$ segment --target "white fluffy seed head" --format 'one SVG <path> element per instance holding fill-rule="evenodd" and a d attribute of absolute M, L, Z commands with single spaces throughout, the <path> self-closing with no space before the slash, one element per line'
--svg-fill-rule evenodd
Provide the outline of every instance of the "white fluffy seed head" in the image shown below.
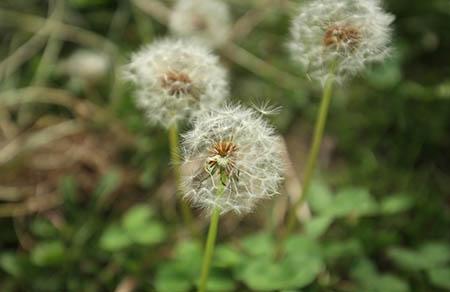
<path fill-rule="evenodd" d="M 183 179 L 186 199 L 190 200 L 194 206 L 202 208 L 208 213 L 218 207 L 222 214 L 231 211 L 238 213 L 249 213 L 260 199 L 268 198 L 277 193 L 284 168 L 281 139 L 258 112 L 239 106 L 227 106 L 198 117 L 193 123 L 193 129 L 183 135 L 183 148 L 184 160 L 183 167 L 186 173 Z"/>
<path fill-rule="evenodd" d="M 172 32 L 179 36 L 187 36 L 192 37 L 212 47 L 216 47 L 226 42 L 229 36 L 231 19 L 228 7 L 224 2 L 216 0 L 179 0 L 176 4 L 170 16 L 169 26 Z"/>
<path fill-rule="evenodd" d="M 291 33 L 292 37 L 289 46 L 293 59 L 301 63 L 311 77 L 324 83 L 331 71 L 333 71 L 336 79 L 339 82 L 359 72 L 370 62 L 383 60 L 389 52 L 389 44 L 391 37 L 391 30 L 390 25 L 394 19 L 393 15 L 383 12 L 379 0 L 314 0 L 302 5 L 298 14 L 292 22 Z"/>
<path fill-rule="evenodd" d="M 146 113 L 149 121 L 162 125 L 167 128 L 182 120 L 199 114 L 204 111 L 219 107 L 224 101 L 228 94 L 228 86 L 226 70 L 220 65 L 217 57 L 210 53 L 209 49 L 193 41 L 174 39 L 163 39 L 144 47 L 132 56 L 130 63 L 125 68 L 124 77 L 137 85 L 137 103 Z"/>
<path fill-rule="evenodd" d="M 88 82 L 93 83 L 97 82 L 101 80 L 106 77 L 111 66 L 110 60 L 108 59 L 107 55 L 98 52 L 87 50 L 78 50 L 60 64 L 58 69 L 62 72 L 71 76 L 74 77 L 80 78 Z"/>

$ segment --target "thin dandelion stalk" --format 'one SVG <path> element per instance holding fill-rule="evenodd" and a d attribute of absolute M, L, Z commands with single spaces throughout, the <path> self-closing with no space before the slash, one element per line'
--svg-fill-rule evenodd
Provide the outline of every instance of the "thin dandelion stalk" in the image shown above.
<path fill-rule="evenodd" d="M 215 244 L 217 236 L 218 230 L 218 226 L 220 215 L 220 210 L 217 206 L 213 211 L 210 219 L 210 223 L 208 233 L 202 265 L 199 285 L 198 292 L 205 292 L 206 290 L 207 282 L 214 252 Z M 220 197 L 223 193 L 225 189 L 221 184 L 217 191 L 217 197 Z"/>
<path fill-rule="evenodd" d="M 318 156 L 322 142 L 331 100 L 333 90 L 334 80 L 333 75 L 329 75 L 325 85 L 322 98 L 318 115 L 316 120 L 312 146 L 309 153 L 303 181 L 303 188 L 301 196 L 299 197 L 290 210 L 286 228 L 286 236 L 290 234 L 294 228 L 296 223 L 296 211 L 302 208 L 306 200 L 312 179 L 317 162 Z"/>
<path fill-rule="evenodd" d="M 177 197 L 181 194 L 181 173 L 180 166 L 181 160 L 180 156 L 179 139 L 179 132 L 176 123 L 169 128 L 169 139 L 171 158 L 176 185 L 176 189 Z M 181 214 L 184 222 L 188 227 L 191 233 L 191 235 L 195 237 L 197 233 L 194 225 L 192 212 L 189 206 L 184 200 L 180 199 L 179 202 L 180 202 Z"/>

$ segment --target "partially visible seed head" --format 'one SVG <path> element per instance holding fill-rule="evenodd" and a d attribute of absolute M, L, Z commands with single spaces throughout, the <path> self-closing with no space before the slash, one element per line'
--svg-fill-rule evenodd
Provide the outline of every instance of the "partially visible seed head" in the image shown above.
<path fill-rule="evenodd" d="M 192 37 L 203 42 L 208 45 L 214 47 L 219 46 L 228 40 L 231 24 L 228 6 L 224 2 L 216 0 L 179 0 L 174 7 L 170 17 L 169 25 L 172 32 L 180 36 L 185 36 Z"/>
<path fill-rule="evenodd" d="M 218 107 L 223 103 L 228 94 L 228 85 L 225 71 L 219 63 L 218 58 L 210 53 L 209 49 L 194 41 L 171 39 L 164 39 L 148 45 L 132 56 L 131 61 L 125 68 L 125 77 L 135 83 L 137 90 L 137 103 L 146 113 L 149 120 L 154 123 L 158 123 L 164 126 L 169 127 L 181 120 L 198 114 L 203 111 Z"/>
<path fill-rule="evenodd" d="M 384 59 L 389 51 L 388 45 L 391 38 L 391 30 L 390 25 L 394 19 L 392 15 L 385 13 L 382 9 L 379 0 L 315 0 L 306 3 L 300 7 L 300 11 L 292 23 L 291 32 L 292 37 L 289 46 L 293 59 L 302 64 L 310 76 L 323 82 L 329 77 L 331 67 L 337 81 L 341 81 L 363 70 L 367 63 Z"/>
<path fill-rule="evenodd" d="M 227 106 L 227 107 L 209 112 L 195 119 L 192 130 L 183 135 L 184 162 L 183 166 L 188 172 L 184 178 L 185 197 L 191 201 L 194 205 L 204 209 L 209 213 L 215 208 L 219 208 L 222 213 L 233 211 L 237 213 L 246 213 L 251 211 L 260 199 L 268 198 L 277 193 L 279 183 L 282 179 L 283 164 L 282 155 L 282 148 L 280 139 L 258 112 L 238 106 Z M 218 193 L 223 188 L 223 194 Z"/>
<path fill-rule="evenodd" d="M 107 76 L 109 70 L 111 65 L 110 61 L 107 56 L 108 55 L 102 53 L 83 49 L 75 51 L 71 56 L 63 61 L 59 64 L 58 71 L 69 75 L 72 77 L 79 78 L 89 83 L 95 83 L 100 81 Z"/>

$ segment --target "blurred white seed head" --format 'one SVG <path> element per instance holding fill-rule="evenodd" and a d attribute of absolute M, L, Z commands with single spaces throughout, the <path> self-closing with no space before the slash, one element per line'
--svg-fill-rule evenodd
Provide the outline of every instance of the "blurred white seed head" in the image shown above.
<path fill-rule="evenodd" d="M 172 32 L 179 36 L 187 36 L 192 37 L 212 47 L 219 46 L 228 40 L 231 25 L 229 9 L 225 3 L 219 0 L 179 0 L 176 4 L 170 16 L 170 20 L 169 25 Z"/>
<path fill-rule="evenodd" d="M 194 206 L 202 208 L 209 214 L 216 206 L 223 213 L 231 211 L 238 213 L 246 213 L 251 211 L 260 199 L 268 198 L 277 193 L 284 168 L 282 156 L 282 146 L 280 137 L 276 135 L 274 130 L 263 118 L 259 112 L 239 106 L 226 106 L 226 107 L 206 113 L 194 121 L 192 130 L 183 135 L 184 162 L 183 167 L 185 171 L 184 180 L 185 198 L 191 201 Z M 223 187 L 223 195 L 217 195 Z"/>
<path fill-rule="evenodd" d="M 351 76 L 364 69 L 365 65 L 370 62 L 383 60 L 389 52 L 389 44 L 391 37 L 391 30 L 390 25 L 394 19 L 392 15 L 383 11 L 379 0 L 314 0 L 302 5 L 298 14 L 292 22 L 291 33 L 292 37 L 289 46 L 293 58 L 303 65 L 309 76 L 324 83 L 332 69 L 338 82 L 343 81 L 346 77 Z"/>
<path fill-rule="evenodd" d="M 87 50 L 78 50 L 71 55 L 66 59 L 59 64 L 58 70 L 63 73 L 73 77 L 79 78 L 91 83 L 97 82 L 106 76 L 111 65 L 110 61 L 106 55 L 98 52 Z"/>
<path fill-rule="evenodd" d="M 226 70 L 219 64 L 218 58 L 210 53 L 209 49 L 193 41 L 172 39 L 163 39 L 146 46 L 132 56 L 130 63 L 125 68 L 125 78 L 137 84 L 137 103 L 146 113 L 148 118 L 151 122 L 160 124 L 167 128 L 183 119 L 198 115 L 203 111 L 218 107 L 223 103 L 228 94 L 228 86 Z"/>

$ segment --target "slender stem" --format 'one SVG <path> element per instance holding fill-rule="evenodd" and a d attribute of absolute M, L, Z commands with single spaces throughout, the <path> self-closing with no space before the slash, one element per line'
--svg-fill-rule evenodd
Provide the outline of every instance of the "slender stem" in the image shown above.
<path fill-rule="evenodd" d="M 302 194 L 290 210 L 289 216 L 288 218 L 285 237 L 286 237 L 291 233 L 295 226 L 296 222 L 296 210 L 303 207 L 307 197 L 318 156 L 323 137 L 326 122 L 333 89 L 334 79 L 333 75 L 331 74 L 326 81 L 318 115 L 315 126 L 312 148 L 309 153 L 304 177 Z"/>
<path fill-rule="evenodd" d="M 218 225 L 220 214 L 220 210 L 216 207 L 213 211 L 211 216 L 210 223 L 206 245 L 203 260 L 199 285 L 198 292 L 206 292 L 206 286 L 209 273 L 210 269 L 217 235 Z M 222 184 L 219 184 L 220 187 L 217 191 L 217 196 L 220 197 L 223 193 L 225 189 Z"/>
<path fill-rule="evenodd" d="M 171 160 L 175 177 L 176 185 L 177 196 L 180 195 L 181 185 L 181 175 L 180 166 L 181 162 L 179 144 L 179 137 L 178 128 L 176 124 L 175 124 L 169 128 L 169 139 L 171 155 Z M 180 204 L 182 215 L 183 221 L 188 227 L 192 235 L 196 237 L 196 231 L 193 225 L 193 216 L 191 211 L 189 207 L 185 201 L 180 198 Z"/>

